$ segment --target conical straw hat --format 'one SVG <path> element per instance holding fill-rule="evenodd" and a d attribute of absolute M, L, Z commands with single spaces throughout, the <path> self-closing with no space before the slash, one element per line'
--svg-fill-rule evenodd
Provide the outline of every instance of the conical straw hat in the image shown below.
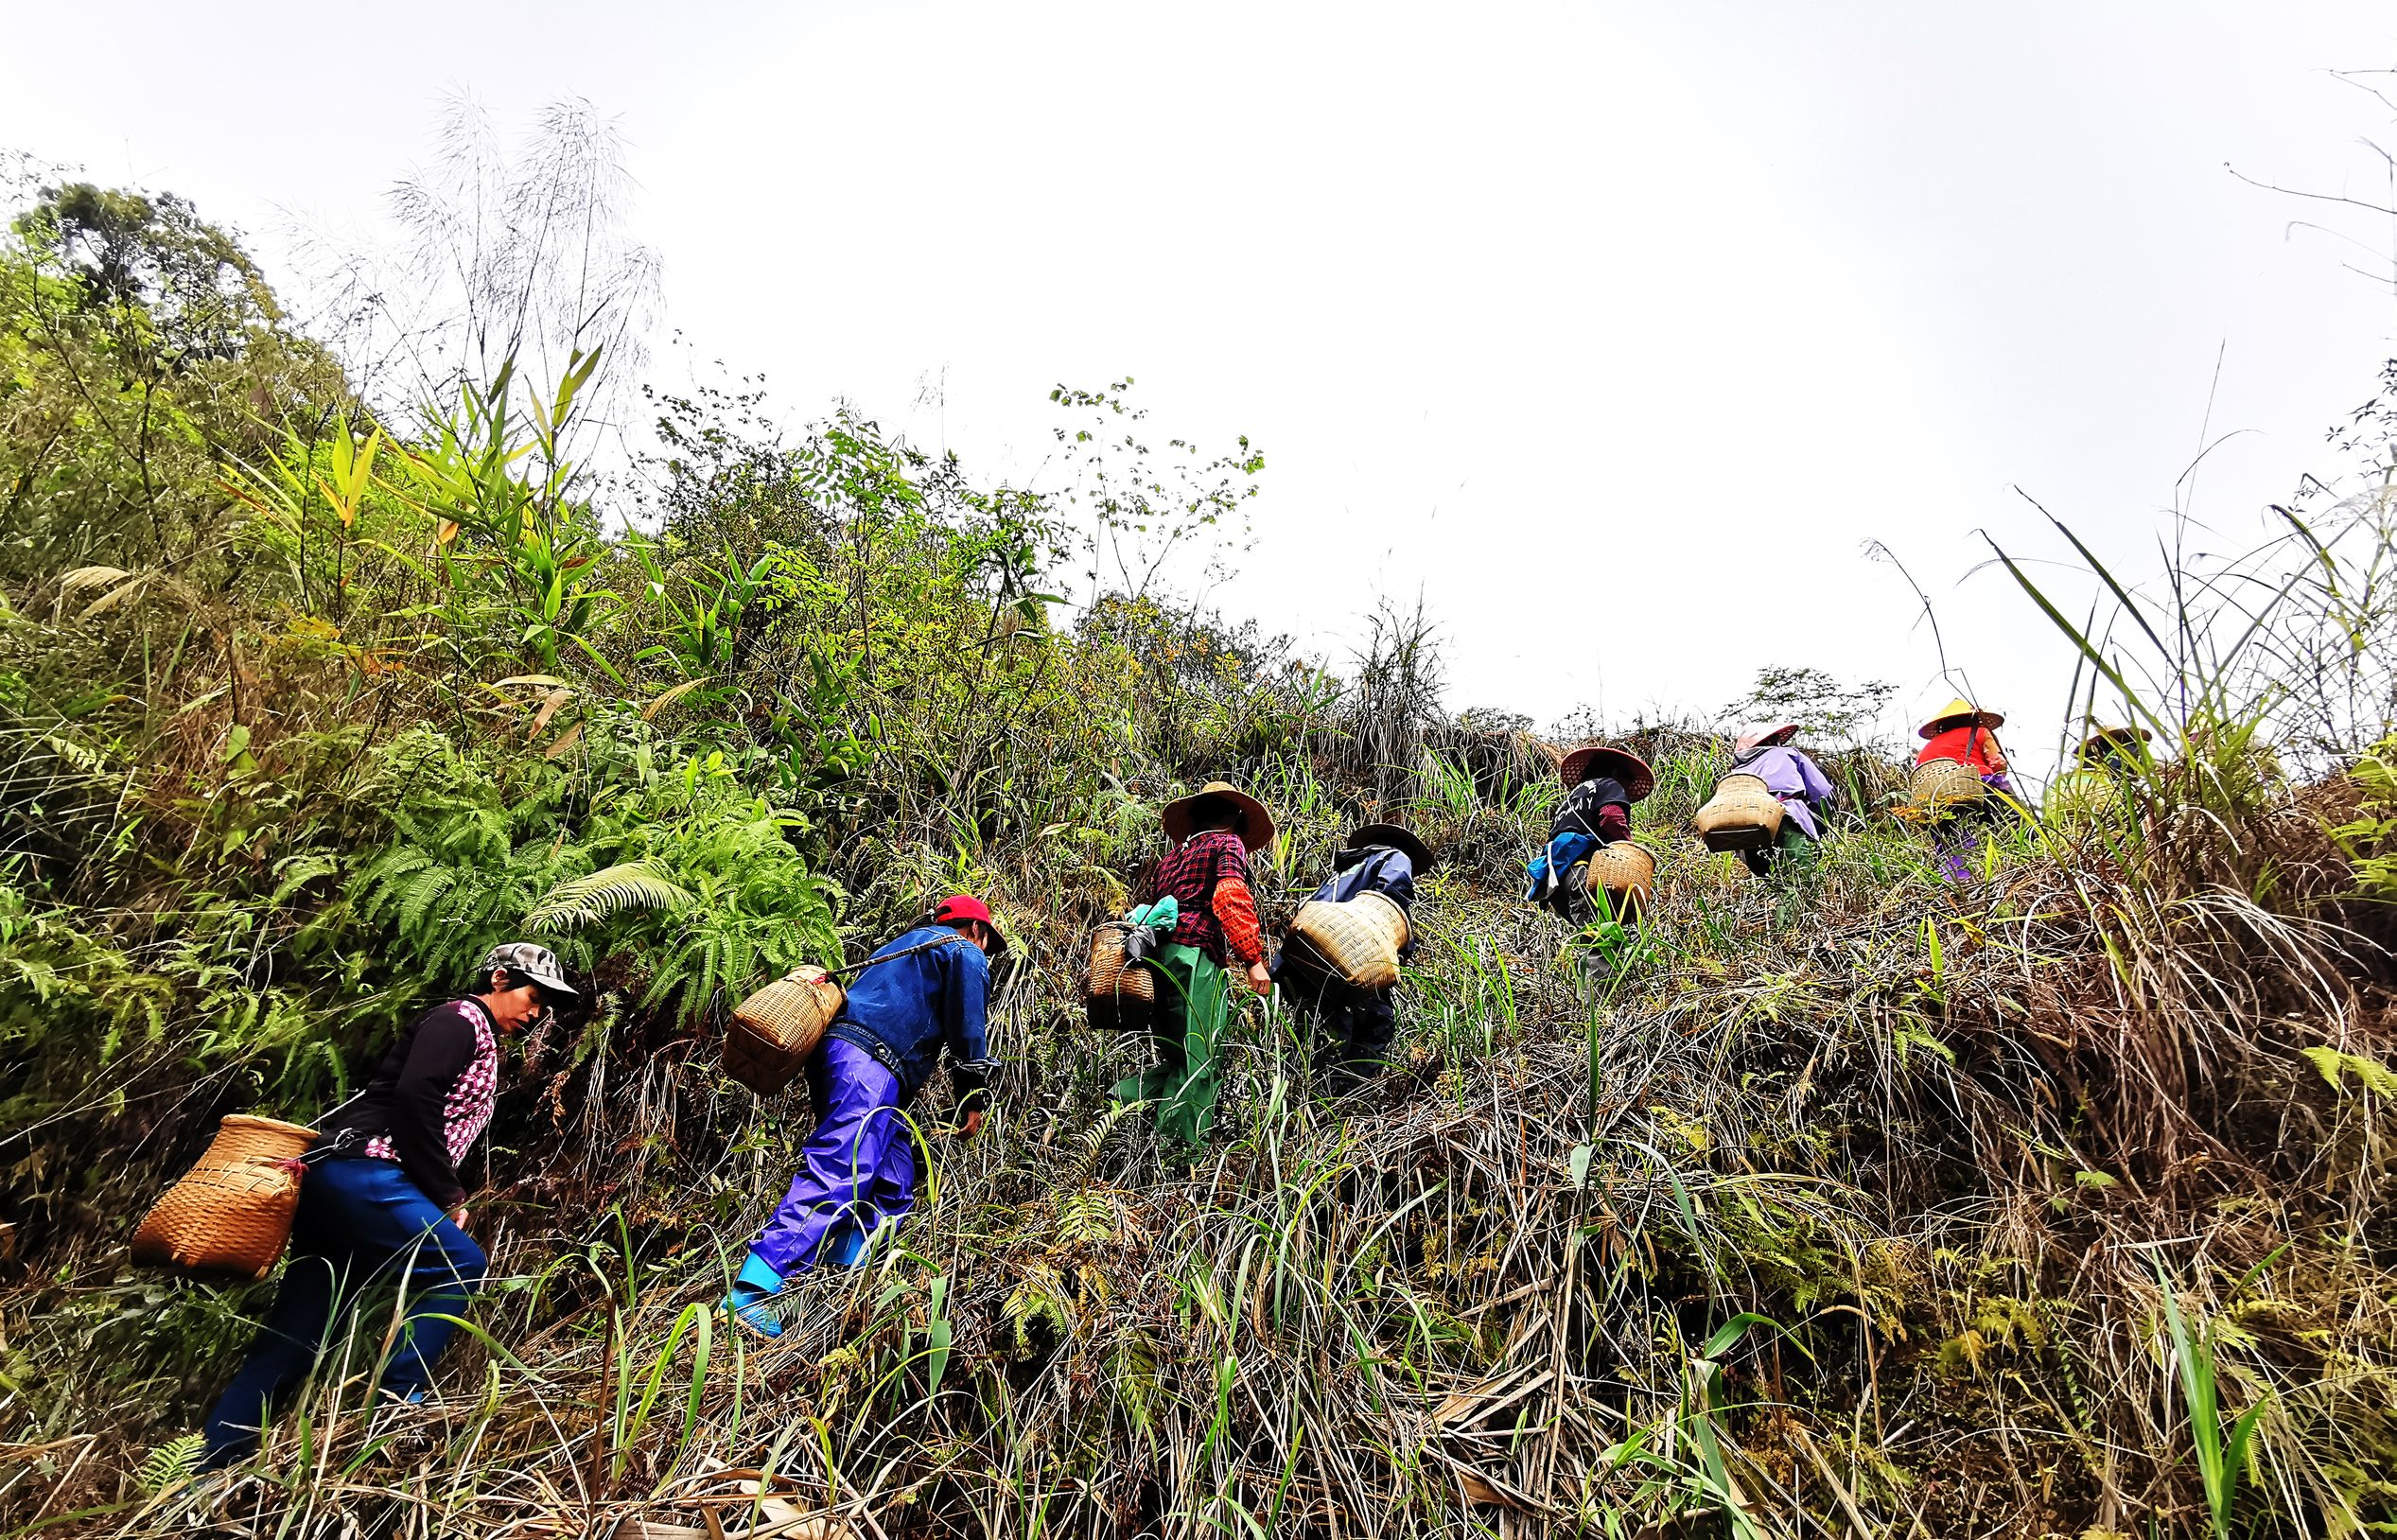
<path fill-rule="evenodd" d="M 2003 725 L 2005 719 L 2003 714 L 1980 709 L 1971 702 L 1962 697 L 1956 697 L 1920 726 L 1918 736 L 1925 740 L 1933 738 L 1949 726 L 1968 719 L 1984 728 L 1992 729 Z"/>
<path fill-rule="evenodd" d="M 2127 750 L 2135 742 L 2143 744 L 2153 739 L 2152 731 L 2143 727 L 2122 726 L 2100 726 L 2081 744 L 2077 752 L 2078 758 L 2087 761 L 2094 753 L 2109 745 L 2117 745 Z"/>
<path fill-rule="evenodd" d="M 1436 858 L 1424 840 L 1403 826 L 1392 823 L 1367 823 L 1352 831 L 1345 843 L 1345 849 L 1357 849 L 1379 846 L 1390 847 L 1405 852 L 1417 874 L 1426 874 L 1436 866 Z"/>
<path fill-rule="evenodd" d="M 1561 779 L 1567 789 L 1589 778 L 1594 770 L 1609 775 L 1622 783 L 1630 800 L 1636 804 L 1653 790 L 1654 775 L 1643 760 L 1626 750 L 1603 744 L 1584 744 L 1566 753 L 1559 766 Z"/>
<path fill-rule="evenodd" d="M 1273 819 L 1262 802 L 1223 781 L 1209 781 L 1200 790 L 1166 805 L 1160 819 L 1165 833 L 1177 843 L 1188 839 L 1193 831 L 1195 803 L 1207 796 L 1220 796 L 1242 810 L 1246 816 L 1240 834 L 1245 848 L 1252 852 L 1271 843 L 1274 831 Z"/>

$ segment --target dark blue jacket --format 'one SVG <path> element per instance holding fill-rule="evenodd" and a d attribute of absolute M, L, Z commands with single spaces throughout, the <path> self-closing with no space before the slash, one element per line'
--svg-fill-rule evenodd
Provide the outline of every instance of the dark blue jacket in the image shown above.
<path fill-rule="evenodd" d="M 899 1105 L 907 1106 L 932 1076 L 946 1046 L 962 1114 L 981 1106 L 988 1077 L 994 1065 L 987 1045 L 986 1025 L 989 964 L 980 948 L 950 927 L 926 924 L 901 935 L 873 954 L 878 957 L 929 942 L 941 942 L 915 954 L 862 968 L 849 988 L 845 1006 L 826 1033 L 866 1050 L 899 1078 Z"/>
<path fill-rule="evenodd" d="M 1378 893 L 1393 901 L 1409 919 L 1408 938 L 1399 951 L 1401 958 L 1411 956 L 1416 941 L 1410 915 L 1414 890 L 1412 863 L 1405 853 L 1392 848 L 1377 847 L 1344 867 L 1313 893 L 1308 901 L 1342 902 L 1367 892 Z M 1343 851 L 1340 858 L 1350 857 L 1355 852 Z"/>

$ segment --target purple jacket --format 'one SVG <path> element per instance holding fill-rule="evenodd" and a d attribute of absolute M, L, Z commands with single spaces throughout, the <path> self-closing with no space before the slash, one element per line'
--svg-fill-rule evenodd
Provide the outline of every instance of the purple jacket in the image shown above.
<path fill-rule="evenodd" d="M 1783 745 L 1762 746 L 1733 761 L 1729 773 L 1759 777 L 1810 839 L 1821 839 L 1821 816 L 1828 814 L 1835 800 L 1835 790 L 1811 758 L 1799 750 Z"/>

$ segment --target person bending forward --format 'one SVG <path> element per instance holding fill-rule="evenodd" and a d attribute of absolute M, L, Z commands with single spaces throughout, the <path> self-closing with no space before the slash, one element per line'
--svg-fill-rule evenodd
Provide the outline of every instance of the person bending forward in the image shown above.
<path fill-rule="evenodd" d="M 789 1276 L 820 1265 L 844 1266 L 855 1260 L 879 1227 L 897 1222 L 912 1207 L 917 1173 L 909 1109 L 947 1051 L 965 1138 L 977 1134 L 984 1121 L 987 1079 L 992 1066 L 987 1040 L 989 953 L 1004 946 L 986 904 L 969 895 L 943 900 L 926 922 L 888 941 L 861 971 L 805 1071 L 817 1125 L 801 1148 L 801 1164 L 780 1204 L 751 1248 L 723 1305 L 744 1323 L 772 1338 L 782 1330 L 768 1303 Z"/>
<path fill-rule="evenodd" d="M 1296 1005 L 1319 1017 L 1327 1066 L 1327 1091 L 1338 1096 L 1379 1077 L 1388 1067 L 1395 1031 L 1394 988 L 1365 991 L 1331 980 L 1293 975 L 1286 947 L 1273 968 L 1275 979 L 1296 993 Z M 1411 956 L 1417 945 L 1410 916 L 1416 876 L 1429 872 L 1434 863 L 1430 849 L 1411 831 L 1396 824 L 1368 824 L 1356 829 L 1334 859 L 1335 873 L 1305 901 L 1346 902 L 1365 893 L 1375 893 L 1392 901 L 1409 919 L 1407 938 L 1397 952 L 1402 962 Z"/>
<path fill-rule="evenodd" d="M 421 1400 L 464 1306 L 486 1274 L 486 1255 L 468 1234 L 462 1163 L 493 1114 L 500 1071 L 500 1043 L 575 993 L 552 952 L 527 942 L 493 948 L 481 966 L 476 992 L 428 1010 L 408 1026 L 359 1096 L 328 1120 L 303 1178 L 287 1266 L 270 1316 L 204 1425 L 204 1468 L 221 1468 L 249 1455 L 282 1399 L 314 1368 L 343 1305 L 371 1285 L 396 1283 L 402 1295 L 401 1326 L 380 1377 L 380 1390 L 399 1401 Z"/>

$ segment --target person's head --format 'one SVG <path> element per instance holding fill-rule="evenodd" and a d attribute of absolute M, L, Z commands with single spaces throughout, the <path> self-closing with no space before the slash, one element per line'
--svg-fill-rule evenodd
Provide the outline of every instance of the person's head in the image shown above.
<path fill-rule="evenodd" d="M 556 955 L 548 949 L 526 941 L 498 945 L 485 956 L 479 970 L 476 994 L 501 1033 L 514 1034 L 533 1024 L 546 1013 L 572 1001 L 580 993 L 569 982 Z"/>
<path fill-rule="evenodd" d="M 942 901 L 932 912 L 931 922 L 952 928 L 974 942 L 987 955 L 1004 951 L 1006 944 L 986 903 L 971 895 L 958 894 Z"/>

